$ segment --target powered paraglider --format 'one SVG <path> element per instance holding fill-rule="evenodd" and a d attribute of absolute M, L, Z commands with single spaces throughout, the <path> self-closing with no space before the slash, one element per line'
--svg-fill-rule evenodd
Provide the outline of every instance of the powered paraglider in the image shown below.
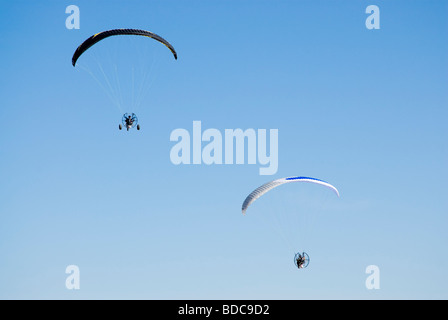
<path fill-rule="evenodd" d="M 264 184 L 257 188 L 248 195 L 244 201 L 241 209 L 244 216 L 249 207 L 253 202 L 267 193 L 271 190 L 281 185 L 290 183 L 295 182 L 305 182 L 323 186 L 331 190 L 339 197 L 339 192 L 334 186 L 329 183 L 319 179 L 309 177 L 297 176 L 283 178 L 274 180 Z M 294 263 L 296 267 L 300 269 L 305 268 L 309 265 L 309 255 L 305 252 L 300 253 L 296 253 L 294 257 Z M 291 227 L 295 227 L 294 225 Z"/>
<path fill-rule="evenodd" d="M 172 45 L 162 37 L 149 31 L 138 29 L 113 29 L 94 34 L 79 45 L 72 56 L 72 65 L 88 72 L 104 91 L 111 100 L 118 108 L 122 114 L 127 110 L 119 127 L 120 131 L 124 126 L 128 131 L 132 128 L 140 129 L 135 113 L 140 105 L 144 96 L 148 91 L 154 80 L 155 55 L 161 46 L 154 45 L 155 41 L 142 41 L 143 38 L 152 39 L 166 46 L 177 61 L 177 53 Z M 110 38 L 114 37 L 114 41 L 104 40 Z M 85 52 L 93 52 L 88 54 Z"/>

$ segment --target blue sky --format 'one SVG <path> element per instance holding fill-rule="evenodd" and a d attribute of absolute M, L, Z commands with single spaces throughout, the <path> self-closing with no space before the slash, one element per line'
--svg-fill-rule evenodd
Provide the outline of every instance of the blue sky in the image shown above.
<path fill-rule="evenodd" d="M 0 115 L 4 120 L 0 129 L 0 299 L 406 299 L 446 299 L 447 276 L 447 162 L 448 44 L 447 3 L 443 1 L 245 1 L 56 1 L 18 1 L 1 4 Z M 96 32 L 114 28 L 143 28 L 161 35 L 175 47 L 179 57 L 175 62 L 166 47 L 157 47 L 157 75 L 137 114 L 143 130 L 126 133 L 117 129 L 121 114 L 87 72 L 71 66 L 71 57 L 78 44 Z M 179 127 L 191 131 L 194 120 L 200 120 L 204 129 L 279 129 L 279 168 L 274 176 L 259 176 L 259 165 L 173 165 L 170 160 L 170 132 Z M 240 205 L 251 191 L 267 181 L 293 175 L 311 176 L 331 182 L 342 193 L 339 199 L 313 186 L 293 184 L 280 187 L 254 204 L 243 217 Z M 291 251 L 280 234 L 265 222 L 284 211 L 296 221 L 284 224 L 286 231 L 301 233 L 296 248 L 307 251 L 312 259 L 309 268 L 300 271 L 294 268 Z M 381 30 L 367 30 L 365 8 L 372 3 L 380 8 Z M 65 268 L 73 264 L 80 267 L 81 290 L 67 290 Z M 72 3 L 80 7 L 80 30 L 67 30 L 65 8 Z M 381 289 L 366 290 L 366 266 L 377 265 L 381 273 Z"/>

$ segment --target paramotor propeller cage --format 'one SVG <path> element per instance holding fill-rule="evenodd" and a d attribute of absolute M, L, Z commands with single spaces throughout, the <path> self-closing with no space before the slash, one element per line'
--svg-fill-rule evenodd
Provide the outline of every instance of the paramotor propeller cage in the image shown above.
<path fill-rule="evenodd" d="M 307 253 L 305 252 L 299 253 L 299 252 L 295 254 L 294 259 L 294 263 L 296 267 L 300 269 L 305 268 L 309 265 L 310 259 Z"/>
<path fill-rule="evenodd" d="M 132 128 L 136 127 L 138 123 L 138 119 L 134 113 L 130 114 L 126 113 L 123 115 L 122 122 L 122 123 L 125 128 L 129 127 Z M 132 121 L 131 125 L 129 125 L 127 120 L 129 117 L 130 115 L 131 117 L 131 121 Z"/>

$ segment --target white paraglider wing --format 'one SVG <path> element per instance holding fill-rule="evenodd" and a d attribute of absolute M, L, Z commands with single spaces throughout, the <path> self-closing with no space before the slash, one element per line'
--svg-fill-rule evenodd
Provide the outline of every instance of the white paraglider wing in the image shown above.
<path fill-rule="evenodd" d="M 283 184 L 295 182 L 305 182 L 317 184 L 324 186 L 334 191 L 339 198 L 339 193 L 337 189 L 332 185 L 322 180 L 314 178 L 306 177 L 286 177 L 288 178 L 283 178 L 272 181 L 264 184 L 253 191 L 245 200 L 242 206 L 242 213 L 245 214 L 247 209 L 254 201 L 274 188 Z"/>

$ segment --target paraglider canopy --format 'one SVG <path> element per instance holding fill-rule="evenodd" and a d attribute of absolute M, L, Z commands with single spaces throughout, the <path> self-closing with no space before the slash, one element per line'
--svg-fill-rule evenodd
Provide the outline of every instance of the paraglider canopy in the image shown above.
<path fill-rule="evenodd" d="M 78 59 L 84 52 L 97 43 L 102 40 L 111 36 L 122 35 L 131 35 L 144 36 L 155 40 L 160 42 L 166 46 L 172 53 L 175 59 L 177 60 L 177 54 L 173 46 L 167 41 L 161 37 L 149 31 L 136 29 L 114 29 L 112 30 L 104 31 L 96 34 L 90 37 L 81 44 L 76 50 L 72 58 L 72 65 L 75 66 Z"/>
<path fill-rule="evenodd" d="M 339 191 L 332 185 L 322 180 L 314 178 L 297 176 L 295 177 L 289 177 L 275 180 L 262 185 L 253 191 L 245 200 L 242 206 L 242 213 L 245 214 L 249 206 L 257 199 L 271 190 L 279 186 L 287 183 L 296 182 L 305 182 L 312 183 L 324 186 L 334 191 L 339 198 Z"/>

